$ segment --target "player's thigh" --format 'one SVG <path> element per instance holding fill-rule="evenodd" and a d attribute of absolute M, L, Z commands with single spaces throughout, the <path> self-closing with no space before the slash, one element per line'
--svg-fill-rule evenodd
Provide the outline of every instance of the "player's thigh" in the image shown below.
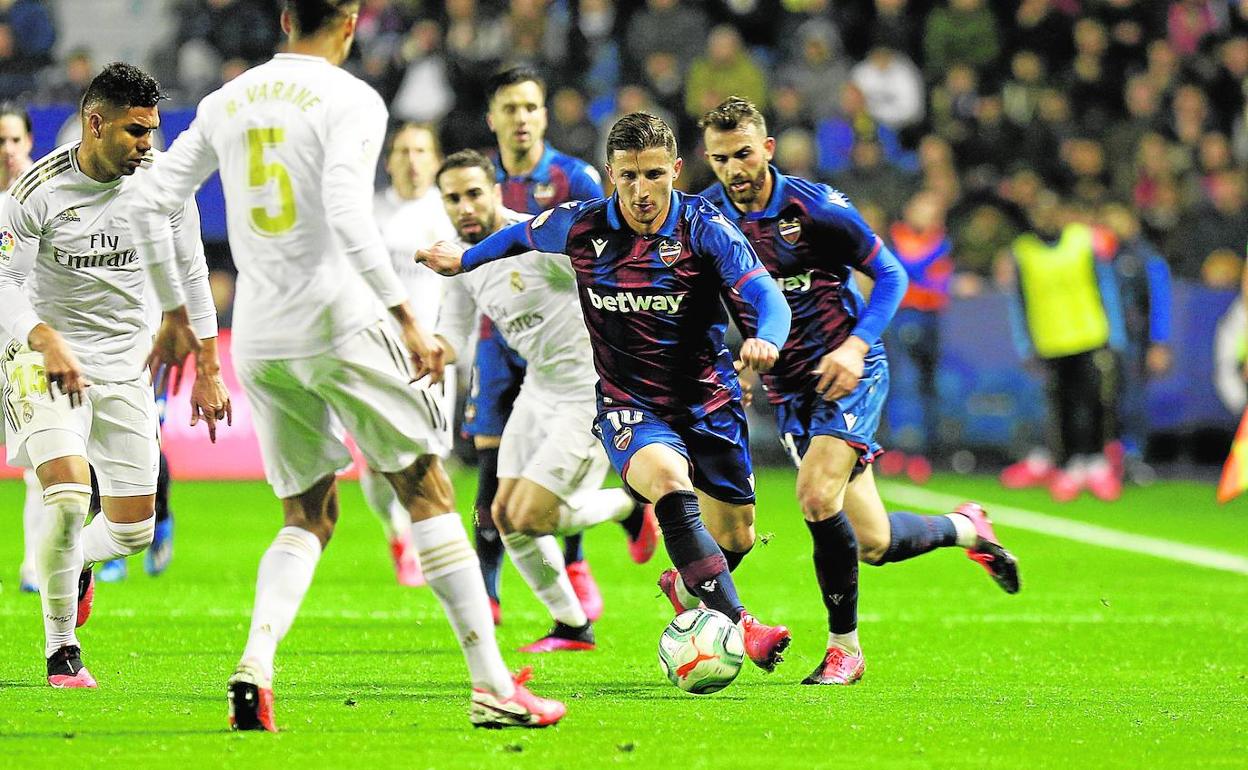
<path fill-rule="evenodd" d="M 557 501 L 566 502 L 585 490 L 599 488 L 606 476 L 608 460 L 597 437 L 590 430 L 596 411 L 593 401 L 560 401 L 557 396 L 527 388 L 518 398 L 504 431 L 498 457 L 498 476 L 503 477 L 522 478 L 551 493 Z M 558 512 L 553 505 L 549 510 L 507 505 L 512 525 L 524 529 L 554 529 Z"/>
<path fill-rule="evenodd" d="M 693 489 L 692 472 L 688 451 L 682 437 L 669 425 L 643 410 L 619 408 L 600 411 L 594 423 L 594 432 L 600 438 L 611 464 L 623 479 L 627 490 L 636 498 L 653 503 L 671 492 Z"/>
<path fill-rule="evenodd" d="M 393 475 L 410 468 L 424 455 L 439 455 L 445 450 L 442 440 L 449 416 L 442 413 L 437 389 L 426 382 L 412 383 L 409 365 L 401 347 L 382 323 L 361 332 L 329 353 L 305 363 L 313 390 L 324 399 L 353 438 L 371 469 Z"/>
<path fill-rule="evenodd" d="M 86 451 L 92 416 L 92 408 L 89 398 L 77 406 L 71 405 L 69 399 L 59 394 L 54 398 L 46 379 L 43 356 L 12 340 L 0 356 L 0 407 L 6 427 L 6 452 L 9 465 L 35 469 L 45 487 L 57 483 L 89 484 L 89 472 L 86 466 Z"/>
<path fill-rule="evenodd" d="M 707 496 L 728 506 L 735 506 L 743 511 L 748 506 L 751 510 L 755 499 L 754 480 L 749 444 L 748 426 L 744 411 L 739 402 L 733 401 L 679 431 L 686 445 L 693 468 L 693 483 L 695 488 Z"/>
<path fill-rule="evenodd" d="M 501 436 L 511 413 L 512 406 L 519 392 L 524 375 L 523 361 L 506 344 L 497 330 L 484 331 L 489 321 L 483 317 L 483 333 L 476 346 L 464 414 L 462 429 L 466 435 L 482 438 Z"/>
<path fill-rule="evenodd" d="M 87 391 L 93 414 L 86 455 L 95 470 L 105 515 L 112 521 L 133 521 L 145 519 L 154 513 L 154 500 L 159 472 L 160 442 L 159 416 L 150 385 L 145 377 L 128 382 L 95 384 Z M 141 499 L 149 500 L 145 511 Z"/>
<path fill-rule="evenodd" d="M 331 477 L 351 466 L 351 457 L 342 441 L 342 429 L 326 401 L 301 379 L 298 360 L 241 360 L 236 360 L 236 369 L 250 407 L 267 480 L 279 499 L 292 498 L 310 490 L 327 477 Z"/>
<path fill-rule="evenodd" d="M 846 488 L 860 456 L 858 450 L 839 437 L 827 435 L 815 435 L 811 439 L 803 456 L 797 477 L 797 495 L 804 517 L 812 522 L 832 517 L 843 508 Z"/>
<path fill-rule="evenodd" d="M 890 545 L 891 529 L 888 514 L 875 482 L 872 466 L 867 465 L 852 477 L 846 489 L 843 508 L 855 532 L 860 552 L 864 560 L 874 562 L 882 558 Z"/>

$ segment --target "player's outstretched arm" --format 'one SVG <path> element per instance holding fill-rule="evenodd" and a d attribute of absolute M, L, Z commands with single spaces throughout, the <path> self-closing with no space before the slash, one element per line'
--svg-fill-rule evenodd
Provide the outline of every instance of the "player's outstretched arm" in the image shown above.
<path fill-rule="evenodd" d="M 414 256 L 414 262 L 423 263 L 435 272 L 445 276 L 453 276 L 463 272 L 462 263 L 464 249 L 457 244 L 449 241 L 439 241 L 426 248 L 418 249 Z"/>
<path fill-rule="evenodd" d="M 757 330 L 755 336 L 745 340 L 742 345 L 738 356 L 743 365 L 757 372 L 763 373 L 769 371 L 775 364 L 789 333 L 791 325 L 791 310 L 781 291 L 764 271 L 747 280 L 739 289 L 742 298 L 754 307 L 758 318 Z"/>
<path fill-rule="evenodd" d="M 894 315 L 908 286 L 908 279 L 901 263 L 882 242 L 877 242 L 874 256 L 858 267 L 875 282 L 867 305 L 851 334 L 842 344 L 822 357 L 815 371 L 818 376 L 815 389 L 826 401 L 836 400 L 852 392 L 862 377 L 865 366 L 865 357 Z"/>

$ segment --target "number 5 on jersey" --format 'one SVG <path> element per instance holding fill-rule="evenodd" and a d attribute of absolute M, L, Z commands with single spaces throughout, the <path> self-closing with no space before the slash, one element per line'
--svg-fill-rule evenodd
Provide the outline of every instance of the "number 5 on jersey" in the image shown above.
<path fill-rule="evenodd" d="M 247 134 L 249 153 L 249 183 L 253 195 L 261 197 L 263 204 L 250 209 L 250 218 L 253 229 L 261 235 L 270 237 L 282 234 L 294 226 L 297 216 L 292 182 L 286 167 L 280 162 L 265 162 L 266 149 L 277 146 L 284 141 L 284 129 L 276 127 L 248 129 Z M 271 183 L 276 186 L 276 196 L 279 209 L 276 214 L 271 213 L 272 195 Z"/>

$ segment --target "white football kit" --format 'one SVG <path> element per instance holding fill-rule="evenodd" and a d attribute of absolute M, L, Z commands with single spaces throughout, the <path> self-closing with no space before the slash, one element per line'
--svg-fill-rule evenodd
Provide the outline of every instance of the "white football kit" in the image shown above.
<path fill-rule="evenodd" d="M 137 496 L 155 493 L 159 453 L 159 425 L 150 380 L 144 366 L 158 316 L 131 234 L 128 208 L 164 155 L 152 153 L 134 174 L 102 184 L 78 168 L 78 141 L 60 147 L 34 164 L 0 200 L 0 324 L 10 339 L 3 352 L 4 386 L 3 408 L 8 430 L 8 462 L 32 468 L 57 457 L 85 456 L 95 469 L 103 496 Z M 194 330 L 200 338 L 216 337 L 216 320 L 194 201 L 183 195 L 184 205 L 164 222 L 173 232 L 177 269 L 188 290 L 188 309 Z M 41 354 L 27 348 L 28 335 L 37 324 L 44 322 L 63 337 L 91 383 L 80 408 L 71 408 L 68 398 L 49 392 Z"/>
<path fill-rule="evenodd" d="M 150 268 L 164 310 L 184 303 L 181 288 L 168 269 L 168 227 L 159 213 L 219 169 L 227 203 L 227 225 L 238 276 L 234 316 L 233 355 L 252 410 L 268 481 L 280 498 L 292 497 L 351 464 L 338 421 L 352 434 L 372 470 L 397 473 L 422 455 L 439 452 L 446 419 L 427 385 L 413 385 L 406 355 L 389 330 L 381 305 L 393 307 L 406 300 L 406 291 L 394 271 L 372 214 L 373 179 L 388 117 L 380 96 L 362 81 L 320 57 L 283 53 L 237 77 L 200 101 L 195 120 L 173 144 L 135 210 L 133 220 L 140 255 Z"/>
<path fill-rule="evenodd" d="M 456 239 L 456 232 L 446 212 L 437 188 L 431 186 L 424 194 L 413 200 L 405 200 L 391 187 L 374 197 L 374 214 L 384 243 L 396 273 L 407 290 L 408 299 L 418 322 L 425 329 L 431 331 L 436 324 L 448 279 L 414 260 L 415 252 L 439 241 Z M 450 416 L 454 414 L 457 382 L 454 365 L 446 367 L 439 393 L 441 412 L 448 417 L 445 430 L 441 438 L 444 446 L 443 456 L 449 453 L 453 440 Z"/>
<path fill-rule="evenodd" d="M 568 256 L 531 251 L 513 258 L 492 262 L 451 279 L 438 322 L 438 332 L 458 353 L 465 350 L 479 310 L 491 319 L 508 344 L 527 362 L 526 375 L 501 438 L 498 461 L 498 478 L 530 478 L 567 502 L 577 493 L 600 488 L 609 466 L 605 452 L 590 429 L 596 413 L 595 388 L 597 381 L 589 336 L 576 295 L 575 277 Z M 507 211 L 505 225 L 529 219 L 527 215 Z"/>

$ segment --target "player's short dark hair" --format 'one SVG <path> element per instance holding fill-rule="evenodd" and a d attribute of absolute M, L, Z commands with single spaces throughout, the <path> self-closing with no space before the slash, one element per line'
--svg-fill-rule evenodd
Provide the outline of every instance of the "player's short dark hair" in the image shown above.
<path fill-rule="evenodd" d="M 750 126 L 757 127 L 765 136 L 767 131 L 765 118 L 753 103 L 746 99 L 738 96 L 731 96 L 722 102 L 716 107 L 708 112 L 697 123 L 699 130 L 710 128 L 721 131 L 730 131 Z"/>
<path fill-rule="evenodd" d="M 28 136 L 33 136 L 33 124 L 29 112 L 23 107 L 12 101 L 4 101 L 0 103 L 0 117 L 4 117 L 11 116 L 19 118 L 23 123 Z"/>
<path fill-rule="evenodd" d="M 432 123 L 412 121 L 404 121 L 393 126 L 387 135 L 383 147 L 382 159 L 388 158 L 393 149 L 397 136 L 407 130 L 420 130 L 428 133 L 431 137 L 435 153 L 440 157 L 442 153 L 440 141 L 436 127 Z"/>
<path fill-rule="evenodd" d="M 544 79 L 537 70 L 526 66 L 515 66 L 498 71 L 488 79 L 486 86 L 486 93 L 487 101 L 492 101 L 500 89 L 527 82 L 533 82 L 539 87 L 544 99 L 547 92 L 547 85 Z"/>
<path fill-rule="evenodd" d="M 674 134 L 671 128 L 660 118 L 647 112 L 635 112 L 624 116 L 615 122 L 608 134 L 606 146 L 608 160 L 615 151 L 638 152 L 651 148 L 660 147 L 666 149 L 673 158 L 677 157 L 677 148 Z"/>
<path fill-rule="evenodd" d="M 448 156 L 439 168 L 435 177 L 435 184 L 440 185 L 440 180 L 443 173 L 454 169 L 467 168 L 478 168 L 482 170 L 492 185 L 497 178 L 497 170 L 495 164 L 487 156 L 473 149 L 465 149 L 454 153 Z"/>
<path fill-rule="evenodd" d="M 89 110 L 105 104 L 115 108 L 126 109 L 137 107 L 154 107 L 167 96 L 161 90 L 159 83 L 151 76 L 138 67 L 122 62 L 112 62 L 104 67 L 92 80 L 83 96 L 80 106 L 83 115 Z"/>
<path fill-rule="evenodd" d="M 303 35 L 310 35 L 319 31 L 340 16 L 348 14 L 354 10 L 358 10 L 361 0 L 285 0 L 285 9 L 289 13 L 298 32 Z"/>

